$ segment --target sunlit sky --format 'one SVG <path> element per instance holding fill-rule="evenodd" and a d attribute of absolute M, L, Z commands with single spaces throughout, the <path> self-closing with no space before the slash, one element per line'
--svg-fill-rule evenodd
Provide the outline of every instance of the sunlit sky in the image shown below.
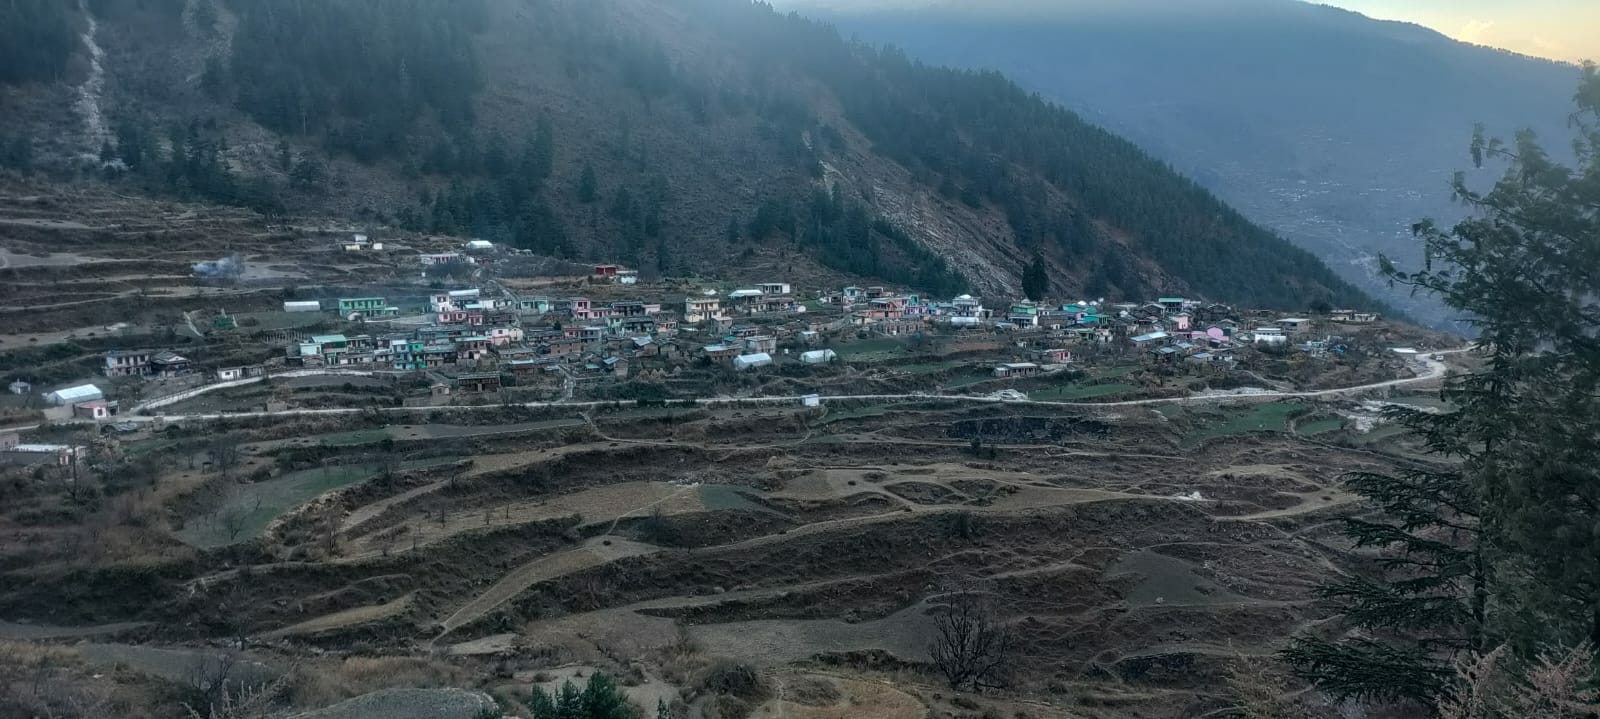
<path fill-rule="evenodd" d="M 1412 22 L 1429 27 L 1458 40 L 1506 49 L 1534 56 L 1573 61 L 1588 59 L 1600 60 L 1600 0 L 1317 0 L 1322 4 L 1338 6 L 1376 18 Z M 1014 5 L 1050 6 L 1085 0 L 773 0 L 776 5 L 789 7 L 824 6 L 839 11 L 934 5 L 956 5 L 975 9 Z"/>
<path fill-rule="evenodd" d="M 1565 60 L 1600 59 L 1600 0 L 1332 0 L 1325 3 L 1357 11 L 1373 17 L 1409 21 L 1424 25 L 1463 41 L 1503 48 L 1531 55 Z"/>

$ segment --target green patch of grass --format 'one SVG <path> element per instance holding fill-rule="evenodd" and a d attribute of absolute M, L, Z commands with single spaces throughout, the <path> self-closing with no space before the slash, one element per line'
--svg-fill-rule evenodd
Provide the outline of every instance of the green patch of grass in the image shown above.
<path fill-rule="evenodd" d="M 698 410 L 692 408 L 647 406 L 614 410 L 610 410 L 596 416 L 596 420 L 645 419 L 686 416 L 696 413 Z M 560 426 L 571 426 L 564 421 Z"/>
<path fill-rule="evenodd" d="M 345 447 L 372 444 L 376 444 L 392 437 L 386 429 L 364 429 L 327 435 L 321 438 L 321 444 L 325 446 Z"/>
<path fill-rule="evenodd" d="M 928 362 L 912 363 L 894 366 L 894 370 L 911 374 L 928 374 L 946 371 L 963 365 L 962 361 L 947 361 L 943 362 Z"/>
<path fill-rule="evenodd" d="M 276 479 L 241 486 L 213 512 L 190 520 L 183 530 L 176 533 L 179 539 L 196 547 L 213 548 L 257 538 L 275 518 L 325 493 L 369 478 L 377 471 L 377 467 L 366 465 L 328 466 L 288 474 Z"/>
<path fill-rule="evenodd" d="M 1137 387 L 1131 385 L 1114 384 L 1063 385 L 1037 391 L 1029 392 L 1029 398 L 1033 400 L 1053 401 L 1058 400 L 1081 400 L 1125 393 L 1137 390 Z"/>
<path fill-rule="evenodd" d="M 1197 572 L 1195 567 L 1188 562 L 1146 550 L 1125 555 L 1107 572 L 1112 575 L 1132 575 L 1139 579 L 1124 599 L 1133 606 L 1185 605 L 1206 606 L 1241 601 L 1242 597 L 1219 585 Z"/>
<path fill-rule="evenodd" d="M 1109 379 L 1119 379 L 1134 373 L 1141 369 L 1141 365 L 1123 365 L 1121 366 L 1099 367 L 1089 370 L 1089 375 L 1093 378 L 1098 380 Z"/>
<path fill-rule="evenodd" d="M 1335 417 L 1316 420 L 1299 424 L 1296 428 L 1297 433 L 1304 436 L 1311 436 L 1341 430 L 1345 421 L 1341 418 Z"/>
<path fill-rule="evenodd" d="M 973 369 L 958 374 L 942 385 L 947 389 L 953 389 L 966 387 L 997 379 L 993 376 L 992 372 L 979 369 Z"/>
<path fill-rule="evenodd" d="M 880 406 L 865 406 L 854 408 L 837 410 L 829 408 L 827 415 L 817 424 L 824 425 L 838 421 L 881 416 L 887 413 L 887 408 Z"/>
<path fill-rule="evenodd" d="M 707 511 L 769 511 L 764 507 L 752 501 L 734 485 L 708 484 L 698 487 L 699 497 Z"/>
<path fill-rule="evenodd" d="M 836 353 L 842 358 L 848 360 L 861 360 L 886 357 L 902 349 L 906 343 L 903 338 L 881 337 L 855 341 L 835 346 Z"/>
<path fill-rule="evenodd" d="M 1187 415 L 1187 410 L 1182 404 L 1164 404 L 1154 407 L 1155 411 L 1162 415 L 1169 420 L 1178 419 Z"/>
<path fill-rule="evenodd" d="M 331 316 L 320 313 L 293 313 L 270 311 L 266 312 L 242 313 L 235 316 L 241 323 L 241 329 L 249 331 L 296 329 L 316 326 L 328 322 Z"/>
<path fill-rule="evenodd" d="M 1304 410 L 1301 405 L 1288 403 L 1268 403 L 1255 405 L 1245 412 L 1230 411 L 1224 417 L 1202 420 L 1197 429 L 1184 438 L 1183 446 L 1193 446 L 1210 439 L 1262 431 L 1285 433 L 1289 432 L 1289 424 L 1294 415 Z"/>
<path fill-rule="evenodd" d="M 132 456 L 143 456 L 178 444 L 180 440 L 167 438 L 155 438 L 131 442 L 126 445 L 126 452 Z"/>
<path fill-rule="evenodd" d="M 407 460 L 399 463 L 399 468 L 403 471 L 418 470 L 450 465 L 470 458 L 466 456 L 447 456 L 413 460 Z"/>

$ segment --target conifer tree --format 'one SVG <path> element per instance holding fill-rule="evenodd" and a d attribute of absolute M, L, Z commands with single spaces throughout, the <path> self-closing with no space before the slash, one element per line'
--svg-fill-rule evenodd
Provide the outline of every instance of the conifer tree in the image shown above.
<path fill-rule="evenodd" d="M 1022 285 L 1024 293 L 1029 300 L 1036 301 L 1042 300 L 1050 291 L 1050 283 L 1047 268 L 1041 255 L 1035 253 L 1031 262 L 1025 270 L 1022 277 Z"/>
<path fill-rule="evenodd" d="M 1447 230 L 1427 221 L 1415 227 L 1428 259 L 1422 269 L 1406 273 L 1385 260 L 1384 269 L 1394 281 L 1435 294 L 1474 323 L 1482 361 L 1469 372 L 1447 378 L 1441 394 L 1453 409 L 1438 414 L 1408 413 L 1400 419 L 1423 436 L 1432 454 L 1450 463 L 1446 468 L 1351 478 L 1352 488 L 1381 505 L 1380 520 L 1350 522 L 1346 527 L 1359 544 L 1383 549 L 1379 577 L 1343 581 L 1324 590 L 1344 611 L 1344 620 L 1364 631 L 1331 642 L 1302 636 L 1284 655 L 1302 675 L 1337 694 L 1389 699 L 1448 699 L 1453 688 L 1444 670 L 1462 650 L 1480 652 L 1505 641 L 1527 660 L 1544 648 L 1600 638 L 1600 325 L 1600 72 L 1588 65 L 1577 96 L 1575 168 L 1562 167 L 1525 131 L 1510 145 L 1475 135 L 1470 151 L 1476 166 L 1495 158 L 1507 166 L 1500 180 L 1488 191 L 1473 190 L 1461 173 L 1454 180 L 1455 195 L 1475 213 Z"/>
<path fill-rule="evenodd" d="M 598 200 L 599 194 L 598 181 L 593 165 L 585 161 L 577 188 L 577 196 L 580 203 L 589 204 Z"/>

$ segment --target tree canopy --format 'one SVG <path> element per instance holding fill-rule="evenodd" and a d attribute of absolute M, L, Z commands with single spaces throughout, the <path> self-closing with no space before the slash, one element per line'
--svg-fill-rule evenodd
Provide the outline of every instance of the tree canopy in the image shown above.
<path fill-rule="evenodd" d="M 1390 475 L 1361 475 L 1352 480 L 1353 489 L 1380 504 L 1379 519 L 1346 523 L 1359 544 L 1377 549 L 1382 572 L 1329 586 L 1348 624 L 1362 631 L 1332 641 L 1303 636 L 1284 654 L 1302 675 L 1337 694 L 1410 701 L 1429 707 L 1458 691 L 1448 669 L 1456 655 L 1506 644 L 1525 662 L 1552 648 L 1600 645 L 1600 305 L 1600 73 L 1590 64 L 1576 96 L 1574 168 L 1554 161 L 1530 132 L 1521 132 L 1511 144 L 1475 135 L 1471 148 L 1473 163 L 1503 162 L 1505 172 L 1489 189 L 1473 188 L 1463 173 L 1454 179 L 1455 196 L 1475 211 L 1471 217 L 1447 229 L 1428 221 L 1417 224 L 1427 263 L 1415 270 L 1384 266 L 1393 280 L 1436 295 L 1476 326 L 1481 363 L 1447 380 L 1441 394 L 1452 409 L 1439 414 L 1408 412 L 1399 418 L 1423 435 L 1439 466 Z"/>

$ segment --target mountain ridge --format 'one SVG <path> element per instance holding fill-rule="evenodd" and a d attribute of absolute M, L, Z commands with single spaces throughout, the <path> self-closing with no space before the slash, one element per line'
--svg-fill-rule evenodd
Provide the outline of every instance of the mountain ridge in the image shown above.
<path fill-rule="evenodd" d="M 256 206 L 267 212 L 326 212 L 423 231 L 479 235 L 553 255 L 629 261 L 660 272 L 706 272 L 759 247 L 847 273 L 946 293 L 965 288 L 1015 297 L 1021 273 L 1035 255 L 1043 256 L 1061 293 L 1134 297 L 1160 289 L 1271 307 L 1367 301 L 1314 260 L 1247 222 L 1205 192 L 1119 139 L 1027 94 L 998 75 L 934 69 L 889 51 L 848 43 L 824 25 L 736 0 L 569 2 L 562 0 L 476 0 L 440 7 L 397 0 L 380 19 L 357 3 L 155 0 L 139 5 L 90 1 L 109 60 L 104 105 L 116 135 L 98 150 L 109 181 L 150 191 Z M 69 177 L 84 170 L 51 159 L 83 154 L 42 129 L 74 119 L 48 100 L 75 86 L 71 59 L 50 77 L 0 90 L 0 104 L 23 111 L 22 138 L 40 171 Z"/>

